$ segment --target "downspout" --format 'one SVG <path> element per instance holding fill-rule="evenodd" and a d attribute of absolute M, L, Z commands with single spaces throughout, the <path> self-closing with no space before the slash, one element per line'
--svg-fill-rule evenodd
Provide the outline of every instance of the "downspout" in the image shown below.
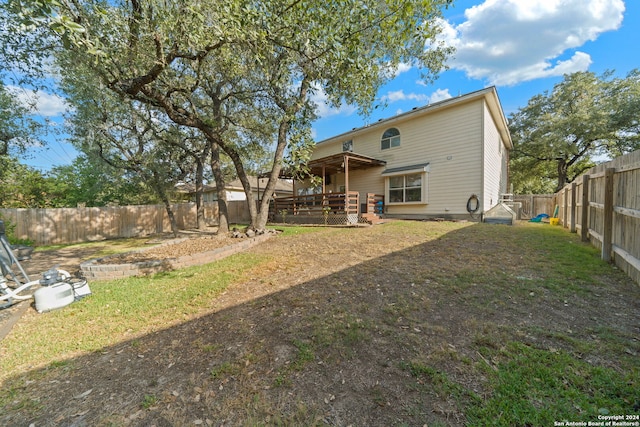
<path fill-rule="evenodd" d="M 483 222 L 484 218 L 486 197 L 485 190 L 485 164 L 486 160 L 485 139 L 486 137 L 485 132 L 485 128 L 486 112 L 488 108 L 487 101 L 483 96 L 481 106 L 482 109 L 481 122 L 481 181 L 480 198 L 479 202 L 481 207 L 480 212 L 480 222 Z M 492 207 L 490 205 L 489 209 Z"/>
<path fill-rule="evenodd" d="M 506 169 L 507 176 L 506 185 L 506 191 L 510 191 L 510 183 L 511 185 L 510 178 L 510 151 L 505 144 L 507 168 Z M 502 144 L 502 139 L 501 142 Z"/>

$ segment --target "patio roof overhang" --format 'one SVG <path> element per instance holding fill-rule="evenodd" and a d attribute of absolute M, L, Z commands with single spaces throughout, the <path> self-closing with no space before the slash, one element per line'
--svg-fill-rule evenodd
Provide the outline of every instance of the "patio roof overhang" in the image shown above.
<path fill-rule="evenodd" d="M 328 175 L 345 170 L 345 165 L 347 165 L 349 170 L 365 169 L 373 167 L 386 165 L 386 161 L 381 160 L 351 152 L 345 152 L 309 161 L 308 166 L 311 174 L 318 176 Z"/>

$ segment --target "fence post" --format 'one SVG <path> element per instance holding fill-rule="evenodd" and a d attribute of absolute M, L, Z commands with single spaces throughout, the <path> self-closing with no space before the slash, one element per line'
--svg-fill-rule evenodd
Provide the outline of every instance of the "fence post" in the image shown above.
<path fill-rule="evenodd" d="M 562 221 L 562 225 L 565 229 L 566 228 L 568 227 L 567 223 L 568 217 L 567 213 L 568 209 L 568 188 L 565 186 L 563 190 L 563 204 Z"/>
<path fill-rule="evenodd" d="M 529 216 L 533 219 L 536 215 L 534 200 L 534 196 L 530 194 Z"/>
<path fill-rule="evenodd" d="M 589 210 L 589 182 L 590 176 L 586 174 L 582 176 L 582 197 L 581 220 L 581 239 L 584 243 L 589 240 L 589 216 L 588 218 Z"/>
<path fill-rule="evenodd" d="M 575 233 L 576 231 L 576 212 L 577 208 L 576 203 L 576 185 L 575 181 L 571 183 L 571 207 L 569 224 L 570 224 L 569 228 L 571 233 Z"/>
<path fill-rule="evenodd" d="M 615 168 L 606 168 L 605 173 L 604 216 L 603 232 L 602 251 L 601 258 L 609 263 L 611 260 L 612 249 L 613 203 L 613 184 Z"/>

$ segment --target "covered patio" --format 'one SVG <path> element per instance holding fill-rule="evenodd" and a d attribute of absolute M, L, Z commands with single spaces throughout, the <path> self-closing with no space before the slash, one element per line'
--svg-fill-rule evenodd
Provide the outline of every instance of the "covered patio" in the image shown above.
<path fill-rule="evenodd" d="M 310 175 L 320 177 L 322 184 L 320 193 L 299 195 L 294 181 L 294 196 L 276 198 L 273 200 L 271 216 L 274 221 L 298 223 L 319 223 L 327 225 L 352 225 L 360 223 L 374 223 L 379 221 L 384 210 L 384 194 L 366 193 L 362 196 L 358 189 L 350 187 L 349 173 L 355 170 L 384 166 L 387 162 L 351 152 L 343 152 L 308 162 Z M 331 176 L 335 176 L 344 173 L 344 191 L 328 191 L 326 187 Z"/>

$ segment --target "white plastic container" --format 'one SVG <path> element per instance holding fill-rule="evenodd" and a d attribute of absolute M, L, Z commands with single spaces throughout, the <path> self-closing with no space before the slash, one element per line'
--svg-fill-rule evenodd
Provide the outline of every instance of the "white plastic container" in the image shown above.
<path fill-rule="evenodd" d="M 69 305 L 74 301 L 74 292 L 71 284 L 67 283 L 58 283 L 53 285 L 41 288 L 35 291 L 34 295 L 36 310 L 41 313 L 49 311 Z"/>
<path fill-rule="evenodd" d="M 76 301 L 85 297 L 91 294 L 91 291 L 87 282 L 83 281 L 84 282 L 72 283 L 74 294 L 74 298 Z"/>

